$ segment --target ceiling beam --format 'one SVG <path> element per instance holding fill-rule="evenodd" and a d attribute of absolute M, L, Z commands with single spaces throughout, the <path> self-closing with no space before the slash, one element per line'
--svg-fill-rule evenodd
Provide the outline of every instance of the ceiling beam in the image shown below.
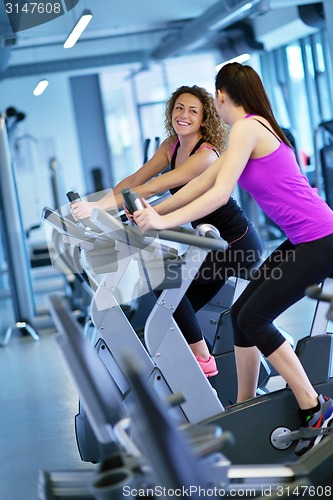
<path fill-rule="evenodd" d="M 64 59 L 47 62 L 43 62 L 10 66 L 8 68 L 3 75 L 4 78 L 14 78 L 35 75 L 45 75 L 49 73 L 63 72 L 98 67 L 134 63 L 146 65 L 148 60 L 148 54 L 144 51 L 129 51 L 125 52 L 97 55 L 72 59 Z"/>
<path fill-rule="evenodd" d="M 205 43 L 209 34 L 216 30 L 220 30 L 255 13 L 261 13 L 266 12 L 269 7 L 265 0 L 220 0 L 208 9 L 200 16 L 187 23 L 177 34 L 168 36 L 152 51 L 151 56 L 153 60 L 161 60 L 170 57 L 190 48 L 193 48 Z"/>

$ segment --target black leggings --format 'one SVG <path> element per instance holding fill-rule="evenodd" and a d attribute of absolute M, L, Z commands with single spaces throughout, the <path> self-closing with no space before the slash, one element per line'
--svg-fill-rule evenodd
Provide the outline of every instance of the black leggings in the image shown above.
<path fill-rule="evenodd" d="M 248 266 L 255 261 L 259 259 L 262 253 L 262 245 L 259 237 L 253 225 L 250 223 L 246 233 L 238 240 L 230 244 L 226 252 L 220 251 L 213 251 L 209 253 L 176 310 L 174 314 L 174 318 L 188 343 L 191 344 L 202 340 L 203 335 L 197 320 L 195 314 L 215 296 L 225 283 L 228 277 L 237 275 L 241 269 Z"/>
<path fill-rule="evenodd" d="M 266 357 L 273 353 L 286 340 L 272 323 L 280 314 L 303 297 L 305 289 L 309 286 L 320 283 L 333 272 L 333 234 L 314 241 L 295 245 L 287 240 L 274 251 L 263 264 L 239 298 L 232 307 L 231 314 L 234 332 L 235 345 L 241 347 L 257 346 Z"/>

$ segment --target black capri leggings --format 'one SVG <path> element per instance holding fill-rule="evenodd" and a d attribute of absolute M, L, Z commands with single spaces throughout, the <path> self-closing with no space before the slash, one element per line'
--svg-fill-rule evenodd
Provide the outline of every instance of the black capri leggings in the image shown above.
<path fill-rule="evenodd" d="M 282 312 L 302 298 L 307 287 L 321 282 L 333 272 L 333 234 L 311 242 L 294 245 L 288 240 L 282 243 L 268 258 L 259 269 L 241 295 L 232 307 L 231 312 L 235 345 L 241 347 L 257 346 L 266 357 L 273 353 L 286 340 L 272 323 Z"/>
<path fill-rule="evenodd" d="M 237 275 L 241 269 L 248 266 L 252 263 L 260 258 L 262 254 L 262 244 L 257 232 L 252 223 L 250 223 L 246 232 L 240 239 L 229 244 L 229 247 L 226 252 L 220 251 L 212 251 L 207 256 L 179 305 L 174 314 L 174 318 L 188 343 L 192 344 L 202 340 L 203 335 L 197 320 L 195 314 L 198 311 L 212 299 L 222 287 L 229 277 Z"/>

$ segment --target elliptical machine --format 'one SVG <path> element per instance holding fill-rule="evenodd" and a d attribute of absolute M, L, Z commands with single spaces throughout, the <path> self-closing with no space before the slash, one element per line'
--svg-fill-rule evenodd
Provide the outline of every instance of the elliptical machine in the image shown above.
<path fill-rule="evenodd" d="M 293 452 L 294 435 L 289 431 L 298 428 L 298 422 L 293 394 L 288 388 L 258 397 L 252 400 L 225 409 L 209 389 L 210 385 L 198 366 L 188 346 L 184 340 L 173 318 L 173 313 L 190 284 L 181 280 L 179 288 L 170 288 L 163 291 L 152 311 L 146 324 L 144 338 L 146 347 L 154 366 L 161 376 L 155 379 L 154 390 L 158 389 L 160 380 L 165 381 L 172 393 L 180 391 L 184 394 L 185 402 L 179 405 L 189 423 L 208 423 L 220 426 L 225 430 L 230 430 L 235 437 L 237 445 L 233 447 L 228 445 L 225 450 L 226 455 L 234 464 L 277 463 L 285 461 L 294 461 L 296 457 Z M 104 230 L 104 236 L 97 235 L 97 239 L 105 240 L 105 234 L 115 242 L 125 244 L 131 249 L 142 249 L 143 235 L 137 230 L 124 226 L 115 218 L 104 212 L 94 209 L 92 215 L 92 223 Z M 326 365 L 326 370 L 321 370 L 320 378 L 314 383 L 318 391 L 333 396 L 332 378 Z M 96 324 L 105 343 L 107 330 L 110 326 L 110 299 L 106 310 L 103 310 Z M 113 357 L 124 341 L 120 332 L 116 343 L 111 331 L 107 341 L 109 352 L 105 352 Z M 160 238 L 186 242 L 186 233 L 172 231 L 159 232 Z M 190 248 L 186 255 L 186 261 L 187 275 L 191 275 L 187 270 L 200 268 L 196 254 L 196 265 Z M 331 343 L 331 335 L 320 335 L 312 338 L 306 347 L 316 348 L 322 341 L 322 336 Z M 111 284 L 104 281 L 103 286 L 99 288 L 102 299 L 106 294 L 111 299 L 114 290 Z M 128 338 L 136 334 L 133 330 L 127 329 Z M 117 365 L 120 370 L 121 359 L 117 356 Z M 154 268 L 154 261 L 149 265 Z M 329 353 L 329 367 L 331 357 Z"/>
<path fill-rule="evenodd" d="M 139 404 L 128 417 L 124 412 L 117 388 L 99 358 L 85 339 L 76 320 L 60 298 L 53 295 L 50 299 L 59 333 L 57 340 L 82 398 L 85 402 L 95 432 L 101 442 L 108 446 L 108 455 L 97 471 L 40 471 L 38 489 L 40 499 L 46 500 L 87 498 L 103 500 L 121 498 L 125 495 L 137 499 L 136 492 L 155 491 L 160 498 L 161 487 L 176 491 L 191 491 L 191 497 L 198 498 L 205 493 L 212 498 L 228 496 L 238 499 L 248 495 L 264 500 L 264 498 L 286 498 L 299 495 L 306 499 L 332 495 L 332 436 L 303 457 L 295 464 L 241 466 L 231 464 L 221 452 L 225 435 L 209 436 L 203 427 L 192 426 L 184 430 L 183 436 L 176 427 L 174 422 L 167 414 L 167 408 L 162 406 L 147 385 L 145 379 L 133 359 L 131 352 L 123 347 L 125 374 Z M 139 443 L 126 433 L 129 422 Z"/>

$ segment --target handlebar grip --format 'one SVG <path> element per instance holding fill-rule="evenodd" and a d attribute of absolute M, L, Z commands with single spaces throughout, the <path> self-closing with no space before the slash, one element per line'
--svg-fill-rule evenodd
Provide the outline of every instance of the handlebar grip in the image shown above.
<path fill-rule="evenodd" d="M 66 196 L 69 201 L 69 202 L 73 202 L 77 200 L 81 200 L 81 198 L 79 194 L 76 192 L 70 191 L 66 193 Z"/>
<path fill-rule="evenodd" d="M 143 209 L 144 207 L 141 197 L 138 192 L 132 192 L 130 188 L 126 188 L 121 191 L 121 192 L 125 204 L 129 212 L 132 214 L 137 210 Z"/>
<path fill-rule="evenodd" d="M 84 218 L 86 219 L 80 219 L 77 223 L 77 224 L 90 229 L 96 232 L 100 232 L 100 228 L 94 225 L 89 218 Z M 66 196 L 70 203 L 72 203 L 77 200 L 81 201 L 81 197 L 80 197 L 79 193 L 71 191 L 70 191 L 66 193 Z"/>

